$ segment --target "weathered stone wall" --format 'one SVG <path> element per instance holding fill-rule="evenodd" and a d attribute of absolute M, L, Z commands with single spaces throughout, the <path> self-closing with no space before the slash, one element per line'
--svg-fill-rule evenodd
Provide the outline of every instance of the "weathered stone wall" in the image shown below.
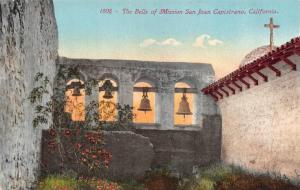
<path fill-rule="evenodd" d="M 44 72 L 52 82 L 55 70 L 55 60 L 57 57 L 57 32 L 52 0 L 1 0 L 0 5 L 0 101 L 0 189 L 6 190 L 19 189 L 30 189 L 35 181 L 38 174 L 38 169 L 40 154 L 40 148 L 41 130 L 32 128 L 33 109 L 27 98 L 33 87 L 33 78 L 36 72 Z"/>
<path fill-rule="evenodd" d="M 99 176 L 114 180 L 135 179 L 141 179 L 145 176 L 146 171 L 150 169 L 154 154 L 153 146 L 147 137 L 142 136 L 142 135 L 127 131 L 113 131 L 109 132 L 103 131 L 102 134 L 104 143 L 103 148 L 113 155 L 108 168 L 102 168 L 99 170 L 92 171 L 87 169 L 85 165 L 78 163 L 78 160 L 74 159 L 74 155 L 71 153 L 67 153 L 67 156 L 64 156 L 64 160 L 68 160 L 61 165 L 61 156 L 57 150 L 52 150 L 47 143 L 52 139 L 47 130 L 43 131 L 42 155 L 42 163 L 43 175 L 67 172 L 75 172 L 79 175 L 95 177 L 95 176 Z M 73 146 L 77 143 L 86 144 L 86 139 L 81 139 L 80 141 L 73 139 L 63 138 L 62 143 L 66 149 Z"/>
<path fill-rule="evenodd" d="M 205 166 L 209 164 L 220 162 L 221 154 L 221 119 L 219 115 L 205 116 L 204 125 L 200 130 L 191 131 L 179 130 L 137 129 L 135 133 L 127 131 L 121 131 L 103 132 L 104 148 L 112 154 L 112 160 L 108 169 L 103 168 L 100 172 L 93 173 L 80 164 L 76 164 L 76 159 L 68 159 L 73 157 L 70 153 L 63 157 L 65 161 L 62 168 L 60 156 L 57 150 L 52 150 L 48 143 L 50 138 L 49 131 L 45 130 L 43 134 L 42 153 L 42 169 L 43 175 L 72 171 L 85 176 L 104 176 L 110 179 L 140 179 L 144 177 L 145 172 L 151 168 L 168 168 L 182 176 L 191 176 L 194 167 Z M 79 142 L 84 144 L 87 142 L 67 139 L 62 141 L 65 147 L 70 147 Z"/>
<path fill-rule="evenodd" d="M 115 79 L 119 85 L 118 98 L 118 103 L 132 105 L 133 99 L 133 87 L 135 83 L 141 79 L 146 79 L 154 83 L 158 90 L 155 109 L 156 115 L 156 123 L 152 124 L 136 124 L 137 133 L 149 138 L 154 147 L 154 158 L 151 164 L 152 168 L 161 167 L 170 167 L 182 175 L 192 175 L 193 166 L 204 165 L 220 161 L 221 149 L 221 119 L 218 108 L 212 98 L 203 95 L 200 90 L 210 82 L 214 75 L 213 67 L 209 64 L 183 63 L 119 60 L 98 60 L 76 59 L 62 58 L 61 56 L 59 63 L 68 66 L 73 66 L 77 65 L 81 74 L 81 80 L 85 81 L 90 78 L 100 80 L 105 76 Z M 174 126 L 174 90 L 176 82 L 181 81 L 192 82 L 198 91 L 196 95 L 195 105 L 197 109 L 195 113 L 196 121 L 194 125 L 184 126 Z M 98 102 L 98 86 L 93 92 L 92 96 L 86 96 L 87 101 L 93 100 Z M 60 89 L 64 90 L 65 86 Z"/>
<path fill-rule="evenodd" d="M 70 59 L 61 57 L 59 62 L 61 65 L 72 66 L 77 65 L 81 74 L 81 80 L 86 81 L 90 78 L 98 79 L 99 81 L 105 77 L 113 78 L 117 82 L 119 87 L 118 94 L 118 103 L 132 105 L 133 103 L 133 88 L 135 83 L 145 79 L 152 82 L 158 90 L 157 92 L 155 110 L 156 116 L 156 125 L 153 129 L 172 130 L 174 129 L 174 92 L 176 82 L 184 81 L 193 84 L 198 91 L 195 95 L 195 105 L 197 108 L 194 114 L 195 122 L 194 128 L 195 127 L 199 129 L 203 124 L 204 115 L 210 115 L 218 113 L 217 107 L 211 98 L 205 96 L 201 93 L 201 89 L 210 83 L 214 76 L 214 72 L 211 64 L 197 63 L 160 62 L 146 61 L 120 60 L 99 60 L 77 59 Z M 86 96 L 86 102 L 90 102 L 91 100 L 98 101 L 98 86 L 96 86 L 91 96 Z M 152 128 L 148 126 L 147 128 Z"/>
<path fill-rule="evenodd" d="M 290 66 L 281 62 L 274 66 L 278 68 L 282 71 L 282 77 L 276 77 L 274 72 L 267 69 L 263 70 L 263 73 L 269 76 L 269 82 L 259 81 L 259 86 L 253 86 L 248 90 L 244 89 L 243 91 L 222 100 L 219 103 L 223 121 L 222 132 L 222 158 L 225 162 L 240 165 L 254 170 L 263 171 L 279 172 L 288 176 L 293 177 L 300 173 L 300 103 L 300 74 L 299 70 L 300 64 L 300 58 L 295 55 L 288 58 L 298 64 L 298 71 L 292 71 Z M 261 79 L 257 75 L 256 78 Z"/>
<path fill-rule="evenodd" d="M 193 167 L 205 166 L 211 164 L 220 162 L 221 152 L 221 119 L 219 115 L 213 115 L 209 116 L 205 116 L 203 128 L 200 130 L 193 131 L 175 130 L 149 130 L 141 129 L 136 132 L 140 134 L 149 138 L 154 147 L 154 158 L 151 165 L 152 168 L 168 168 L 184 176 L 190 176 L 193 172 Z"/>

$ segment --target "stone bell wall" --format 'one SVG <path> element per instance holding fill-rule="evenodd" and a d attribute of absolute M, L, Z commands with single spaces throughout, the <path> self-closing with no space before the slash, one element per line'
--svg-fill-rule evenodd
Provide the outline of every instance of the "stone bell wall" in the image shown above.
<path fill-rule="evenodd" d="M 228 163 L 232 163 L 243 166 L 252 170 L 267 172 L 276 172 L 293 177 L 299 176 L 300 172 L 300 105 L 300 56 L 293 55 L 288 58 L 297 64 L 297 71 L 292 71 L 290 66 L 281 62 L 275 65 L 282 73 L 282 77 L 276 77 L 274 72 L 267 69 L 261 71 L 270 78 L 268 83 L 260 80 L 258 86 L 251 85 L 250 89 L 243 89 L 243 91 L 220 100 L 219 103 L 223 121 L 222 126 L 222 160 Z M 259 75 L 254 77 L 260 79 Z"/>
<path fill-rule="evenodd" d="M 114 79 L 118 84 L 118 103 L 132 105 L 133 103 L 133 88 L 135 83 L 141 80 L 149 81 L 154 84 L 157 89 L 156 103 L 155 108 L 155 126 L 147 126 L 146 129 L 153 128 L 151 129 L 172 130 L 177 129 L 174 126 L 174 120 L 173 116 L 174 112 L 174 91 L 176 83 L 182 81 L 193 84 L 197 90 L 195 97 L 194 104 L 197 108 L 194 114 L 195 125 L 196 129 L 200 129 L 203 124 L 204 115 L 209 115 L 218 114 L 217 107 L 214 102 L 210 97 L 205 96 L 201 93 L 201 89 L 210 83 L 214 76 L 214 72 L 211 64 L 199 63 L 169 62 L 138 61 L 134 60 L 109 60 L 73 59 L 60 57 L 59 64 L 67 66 L 78 66 L 79 70 L 81 74 L 80 79 L 84 82 L 91 78 L 98 80 L 108 77 Z M 85 95 L 86 104 L 91 101 L 98 101 L 98 86 L 94 86 L 91 95 Z M 65 90 L 66 83 L 61 89 Z"/>
<path fill-rule="evenodd" d="M 0 190 L 6 190 L 31 189 L 37 179 L 40 154 L 41 129 L 34 129 L 32 126 L 33 115 L 34 111 L 27 98 L 34 85 L 33 76 L 38 72 L 43 72 L 48 76 L 51 83 L 54 77 L 55 69 L 55 61 L 57 57 L 57 50 L 58 46 L 57 31 L 52 0 L 1 0 L 0 5 L 0 104 Z M 49 89 L 51 95 L 53 90 Z"/>
<path fill-rule="evenodd" d="M 152 168 L 163 167 L 168 167 L 181 175 L 191 175 L 194 166 L 201 166 L 220 161 L 221 149 L 221 119 L 218 108 L 214 101 L 209 97 L 202 94 L 201 89 L 208 84 L 214 76 L 214 71 L 210 64 L 160 62 L 121 60 L 100 60 L 72 59 L 61 57 L 58 63 L 68 66 L 78 66 L 81 76 L 80 80 L 85 81 L 91 78 L 100 80 L 104 77 L 109 77 L 117 81 L 119 87 L 118 96 L 118 102 L 121 104 L 127 104 L 132 105 L 133 99 L 133 85 L 142 78 L 152 82 L 157 88 L 156 104 L 155 108 L 156 116 L 156 122 L 152 124 L 135 124 L 136 129 L 136 133 L 148 138 L 153 145 L 154 155 L 151 165 Z M 194 104 L 197 108 L 195 114 L 195 124 L 187 126 L 175 126 L 173 117 L 174 109 L 174 90 L 176 82 L 182 81 L 191 82 L 196 86 L 197 92 Z M 98 101 L 97 85 L 92 94 L 85 97 L 86 102 L 93 100 Z M 122 151 L 117 155 L 126 155 L 126 152 Z M 65 85 L 59 89 L 65 90 Z M 112 148 L 117 150 L 117 147 Z"/>

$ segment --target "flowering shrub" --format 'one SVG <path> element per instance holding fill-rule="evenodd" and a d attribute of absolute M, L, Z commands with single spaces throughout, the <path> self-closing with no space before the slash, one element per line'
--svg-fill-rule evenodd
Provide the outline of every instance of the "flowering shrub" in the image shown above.
<path fill-rule="evenodd" d="M 119 190 L 121 189 L 119 185 L 117 183 L 109 182 L 105 180 L 98 180 L 97 186 L 97 190 Z"/>
<path fill-rule="evenodd" d="M 90 132 L 88 132 L 84 135 L 86 144 L 76 143 L 75 146 L 76 150 L 79 154 L 81 163 L 85 164 L 87 165 L 89 169 L 93 169 L 101 167 L 100 166 L 100 161 L 103 161 L 103 165 L 107 168 L 108 168 L 109 163 L 112 158 L 112 154 L 107 151 L 100 146 L 96 146 L 102 144 L 102 137 L 100 133 Z"/>
<path fill-rule="evenodd" d="M 106 125 L 106 122 L 102 121 L 97 112 L 99 108 L 99 102 L 92 101 L 87 105 L 85 107 L 85 120 L 82 125 L 78 125 L 71 121 L 70 114 L 65 112 L 65 106 L 69 100 L 65 95 L 65 89 L 60 89 L 61 86 L 66 86 L 67 82 L 70 78 L 81 79 L 77 66 L 73 67 L 59 66 L 58 72 L 56 77 L 54 93 L 49 102 L 44 103 L 43 99 L 51 90 L 48 78 L 42 73 L 37 73 L 35 77 L 35 87 L 31 92 L 29 98 L 30 102 L 35 106 L 35 116 L 33 120 L 33 126 L 38 127 L 44 124 L 51 124 L 49 134 L 49 138 L 46 139 L 50 153 L 55 153 L 59 154 L 60 160 L 60 167 L 62 171 L 67 162 L 74 161 L 74 163 L 78 165 L 77 169 L 80 170 L 79 165 L 85 165 L 90 170 L 100 170 L 101 166 L 108 167 L 112 157 L 111 153 L 103 148 L 103 144 L 102 131 Z M 111 114 L 117 111 L 118 115 L 114 122 L 110 123 L 109 127 L 114 129 L 127 128 L 132 125 L 131 124 L 133 116 L 131 107 L 127 105 L 122 106 L 118 104 L 119 105 L 109 106 L 117 109 L 106 113 Z M 92 87 L 98 85 L 98 81 L 94 79 L 92 79 L 85 81 L 84 88 L 85 93 L 89 96 L 92 92 Z"/>
<path fill-rule="evenodd" d="M 61 154 L 61 163 L 63 167 L 64 162 L 74 161 L 76 163 L 87 166 L 87 168 L 91 170 L 95 170 L 100 169 L 101 165 L 108 168 L 110 162 L 112 158 L 112 154 L 103 148 L 102 147 L 103 142 L 102 135 L 100 132 L 87 131 L 78 127 L 76 130 L 66 129 L 62 129 L 59 131 L 56 129 L 50 129 L 49 133 L 49 137 L 47 139 L 48 150 L 53 153 L 57 153 Z"/>

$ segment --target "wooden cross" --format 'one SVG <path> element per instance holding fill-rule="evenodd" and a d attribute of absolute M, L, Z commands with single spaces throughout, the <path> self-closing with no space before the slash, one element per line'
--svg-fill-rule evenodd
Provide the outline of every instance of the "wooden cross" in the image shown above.
<path fill-rule="evenodd" d="M 266 27 L 270 29 L 270 51 L 274 50 L 273 49 L 274 42 L 273 39 L 273 29 L 275 28 L 279 28 L 280 26 L 281 25 L 276 25 L 273 23 L 273 19 L 271 16 L 270 21 L 270 23 L 269 24 L 265 24 L 264 27 Z"/>

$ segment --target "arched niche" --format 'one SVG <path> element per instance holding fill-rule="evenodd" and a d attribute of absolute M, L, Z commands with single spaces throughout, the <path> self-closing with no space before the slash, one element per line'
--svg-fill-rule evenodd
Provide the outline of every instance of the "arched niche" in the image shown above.
<path fill-rule="evenodd" d="M 99 94 L 98 98 L 99 104 L 99 120 L 104 121 L 115 121 L 117 116 L 118 93 L 118 81 L 111 77 L 111 75 L 105 75 L 99 82 Z"/>
<path fill-rule="evenodd" d="M 143 77 L 141 78 L 135 82 L 133 90 L 133 111 L 135 115 L 134 122 L 137 123 L 144 123 L 151 124 L 158 123 L 159 116 L 158 118 L 157 113 L 158 108 L 157 104 L 158 100 L 157 87 L 157 82 L 154 80 L 148 77 Z M 143 110 L 144 107 L 140 104 L 144 104 L 141 102 L 146 102 L 145 98 L 148 99 L 151 110 Z"/>
<path fill-rule="evenodd" d="M 71 119 L 73 121 L 84 121 L 85 119 L 85 94 L 84 83 L 82 80 L 78 79 L 72 79 L 67 82 L 65 93 L 65 112 L 70 113 Z"/>
<path fill-rule="evenodd" d="M 197 107 L 198 91 L 197 84 L 195 84 L 193 80 L 183 79 L 176 82 L 174 88 L 175 86 L 174 103 L 174 125 L 182 125 L 184 126 L 195 125 L 197 120 L 198 106 Z M 189 114 L 188 112 L 188 107 L 190 112 Z"/>

